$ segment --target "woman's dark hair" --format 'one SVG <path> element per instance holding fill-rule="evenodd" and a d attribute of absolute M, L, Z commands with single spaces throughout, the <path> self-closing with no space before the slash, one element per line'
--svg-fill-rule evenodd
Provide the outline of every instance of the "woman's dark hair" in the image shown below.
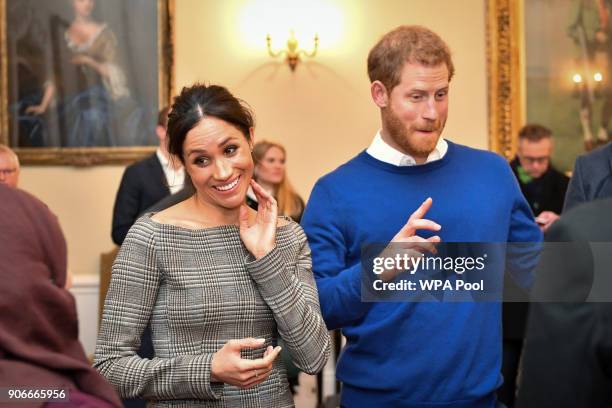
<path fill-rule="evenodd" d="M 169 114 L 167 130 L 168 136 L 168 151 L 177 157 L 184 163 L 183 152 L 183 146 L 187 133 L 196 126 L 203 119 L 210 116 L 224 121 L 233 125 L 242 132 L 246 139 L 250 142 L 250 130 L 254 125 L 254 116 L 247 104 L 234 96 L 224 87 L 216 85 L 207 85 L 197 83 L 189 87 L 184 87 L 179 95 L 175 98 Z"/>

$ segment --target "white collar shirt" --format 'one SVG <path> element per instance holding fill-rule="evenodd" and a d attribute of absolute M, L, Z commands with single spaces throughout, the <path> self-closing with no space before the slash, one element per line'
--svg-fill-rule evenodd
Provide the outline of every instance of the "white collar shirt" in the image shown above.
<path fill-rule="evenodd" d="M 371 156 L 380 161 L 397 166 L 413 166 L 417 164 L 415 159 L 411 156 L 399 151 L 385 142 L 382 138 L 380 129 L 375 136 L 372 142 L 366 151 Z M 441 137 L 440 137 L 434 150 L 430 153 L 425 162 L 426 163 L 442 159 L 448 150 L 448 143 Z"/>
<path fill-rule="evenodd" d="M 169 160 L 162 152 L 160 148 L 157 148 L 156 153 L 158 159 L 161 165 L 171 194 L 173 194 L 179 191 L 183 188 L 185 179 L 185 174 L 184 167 L 180 166 L 178 169 L 174 169 Z"/>

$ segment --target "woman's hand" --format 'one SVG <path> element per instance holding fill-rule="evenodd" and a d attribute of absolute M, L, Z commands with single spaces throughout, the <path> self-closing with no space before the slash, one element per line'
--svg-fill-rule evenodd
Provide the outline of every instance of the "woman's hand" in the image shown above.
<path fill-rule="evenodd" d="M 109 76 L 109 72 L 108 67 L 104 64 L 97 61 L 93 58 L 87 55 L 83 54 L 78 54 L 71 58 L 71 62 L 76 65 L 85 65 L 90 67 L 99 73 L 98 74 L 106 78 Z"/>
<path fill-rule="evenodd" d="M 73 56 L 71 60 L 72 63 L 76 65 L 88 65 L 93 67 L 97 64 L 95 60 L 91 57 L 87 55 L 83 54 L 78 54 L 74 56 Z"/>
<path fill-rule="evenodd" d="M 245 204 L 240 209 L 240 236 L 244 244 L 251 254 L 257 259 L 263 257 L 275 247 L 276 243 L 276 234 L 278 209 L 276 200 L 258 184 L 251 179 L 251 185 L 257 197 L 258 203 L 258 208 L 254 223 L 250 227 L 248 224 L 248 210 Z"/>
<path fill-rule="evenodd" d="M 33 105 L 26 108 L 25 113 L 29 115 L 42 115 L 46 111 L 46 107 L 45 107 L 41 104 L 39 105 Z"/>
<path fill-rule="evenodd" d="M 281 350 L 280 345 L 274 348 L 268 346 L 262 358 L 251 360 L 241 358 L 241 350 L 260 347 L 265 341 L 265 339 L 246 338 L 247 339 L 230 340 L 217 352 L 213 356 L 211 366 L 211 382 L 221 382 L 236 386 L 243 389 L 252 387 L 266 380 L 271 372 L 274 360 L 277 358 Z"/>
<path fill-rule="evenodd" d="M 29 115 L 40 115 L 44 114 L 51 102 L 55 94 L 55 86 L 53 82 L 47 81 L 44 85 L 44 91 L 43 96 L 41 102 L 37 105 L 33 105 L 26 108 L 25 113 Z"/>

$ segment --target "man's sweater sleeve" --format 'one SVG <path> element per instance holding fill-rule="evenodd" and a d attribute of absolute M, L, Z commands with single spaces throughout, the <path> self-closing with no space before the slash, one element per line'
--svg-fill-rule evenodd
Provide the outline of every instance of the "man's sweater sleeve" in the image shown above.
<path fill-rule="evenodd" d="M 542 244 L 543 237 L 539 227 L 536 223 L 532 212 L 518 185 L 516 180 L 512 175 L 511 171 L 508 167 L 508 177 L 509 193 L 513 203 L 510 218 L 507 242 L 512 243 L 507 248 L 506 270 L 520 287 L 527 288 L 532 286 L 534 278 L 533 272 L 539 260 Z"/>
<path fill-rule="evenodd" d="M 320 181 L 314 187 L 302 219 L 302 226 L 306 233 L 312 253 L 313 271 L 318 288 L 322 313 L 327 326 L 330 330 L 343 327 L 351 324 L 363 316 L 369 308 L 369 304 L 361 302 L 361 261 L 349 266 L 346 262 L 347 248 L 346 236 L 343 226 L 344 217 L 353 216 L 336 210 L 335 206 L 339 197 L 334 197 Z"/>

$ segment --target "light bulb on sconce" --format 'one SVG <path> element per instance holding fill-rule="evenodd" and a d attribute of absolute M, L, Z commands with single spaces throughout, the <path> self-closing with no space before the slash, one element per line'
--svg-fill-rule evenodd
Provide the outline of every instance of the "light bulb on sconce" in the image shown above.
<path fill-rule="evenodd" d="M 573 96 L 577 98 L 583 97 L 586 94 L 592 103 L 594 99 L 601 97 L 601 84 L 604 79 L 602 72 L 597 71 L 591 76 L 584 77 L 579 73 L 573 73 L 572 80 L 574 84 L 573 91 Z"/>
<path fill-rule="evenodd" d="M 315 34 L 314 39 L 314 46 L 312 51 L 308 52 L 302 49 L 298 49 L 298 42 L 294 35 L 294 31 L 290 29 L 290 36 L 287 42 L 287 48 L 279 51 L 273 51 L 271 45 L 272 40 L 270 34 L 267 34 L 266 39 L 268 53 L 271 57 L 275 58 L 286 55 L 286 61 L 290 67 L 291 71 L 295 71 L 296 66 L 301 60 L 301 56 L 312 58 L 316 56 L 318 49 L 319 39 L 318 34 Z"/>
<path fill-rule="evenodd" d="M 596 72 L 594 75 L 594 81 L 597 82 L 601 82 L 603 79 L 603 77 L 601 73 L 600 72 Z"/>
<path fill-rule="evenodd" d="M 572 92 L 572 96 L 575 98 L 580 98 L 583 91 L 586 90 L 585 85 L 584 83 L 583 85 L 583 78 L 581 74 L 579 73 L 574 73 L 572 76 L 573 88 Z"/>

